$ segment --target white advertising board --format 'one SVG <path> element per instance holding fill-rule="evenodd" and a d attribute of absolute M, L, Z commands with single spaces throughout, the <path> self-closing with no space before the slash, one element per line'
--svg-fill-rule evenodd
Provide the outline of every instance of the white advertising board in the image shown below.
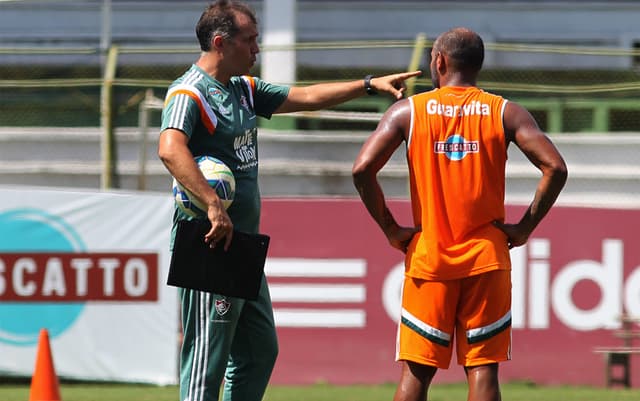
<path fill-rule="evenodd" d="M 170 196 L 136 193 L 55 190 L 21 187 L 0 188 L 0 373 L 27 377 L 33 373 L 39 333 L 43 328 L 48 330 L 56 372 L 60 377 L 77 379 L 174 384 L 177 380 L 178 336 L 179 330 L 177 290 L 165 284 L 170 257 L 169 242 L 173 202 Z"/>

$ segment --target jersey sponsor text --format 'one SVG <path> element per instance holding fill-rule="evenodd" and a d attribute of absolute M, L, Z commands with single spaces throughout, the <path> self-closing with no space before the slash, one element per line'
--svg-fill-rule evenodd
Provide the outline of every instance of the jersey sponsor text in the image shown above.
<path fill-rule="evenodd" d="M 479 102 L 474 100 L 469 103 L 460 106 L 456 105 L 451 105 L 438 103 L 438 101 L 434 99 L 427 100 L 426 106 L 427 114 L 432 115 L 442 115 L 446 117 L 460 117 L 478 115 L 490 115 L 490 107 L 488 104 Z"/>

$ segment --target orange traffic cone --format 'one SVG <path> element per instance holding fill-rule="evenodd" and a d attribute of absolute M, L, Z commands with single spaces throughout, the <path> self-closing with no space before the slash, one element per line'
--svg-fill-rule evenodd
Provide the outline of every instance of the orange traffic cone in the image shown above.
<path fill-rule="evenodd" d="M 48 332 L 45 328 L 40 331 L 35 367 L 31 382 L 30 395 L 29 401 L 61 401 L 59 390 L 59 382 L 55 370 L 49 340 Z"/>

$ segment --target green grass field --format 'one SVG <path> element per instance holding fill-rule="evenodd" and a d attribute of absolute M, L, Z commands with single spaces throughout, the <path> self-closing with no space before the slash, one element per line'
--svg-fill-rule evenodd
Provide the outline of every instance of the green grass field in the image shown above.
<path fill-rule="evenodd" d="M 504 401 L 640 401 L 640 389 L 611 389 L 591 387 L 571 387 L 567 386 L 551 387 L 538 386 L 527 383 L 510 383 L 502 385 L 502 393 Z M 391 401 L 395 390 L 395 384 L 361 386 L 336 386 L 320 384 L 309 386 L 270 386 L 263 401 L 298 401 L 302 400 L 321 401 Z M 164 387 L 141 385 L 105 384 L 62 384 L 60 388 L 62 401 L 178 401 L 178 388 L 174 386 Z M 466 399 L 466 384 L 435 384 L 430 392 L 429 401 L 453 401 Z M 25 401 L 29 399 L 29 386 L 2 384 L 0 388 L 0 401 Z"/>

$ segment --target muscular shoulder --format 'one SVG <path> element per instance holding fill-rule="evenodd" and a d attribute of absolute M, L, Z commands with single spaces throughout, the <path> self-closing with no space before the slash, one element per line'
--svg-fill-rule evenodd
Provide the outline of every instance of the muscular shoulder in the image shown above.
<path fill-rule="evenodd" d="M 503 123 L 507 140 L 514 141 L 517 133 L 522 131 L 529 132 L 527 131 L 540 132 L 540 131 L 536 121 L 526 108 L 515 102 L 510 101 L 506 103 L 503 116 Z"/>
<path fill-rule="evenodd" d="M 401 117 L 403 114 L 411 111 L 411 98 L 405 98 L 395 102 L 390 106 L 385 114 L 389 114 L 397 118 Z"/>
<path fill-rule="evenodd" d="M 390 106 L 381 119 L 379 124 L 379 128 L 401 132 L 406 137 L 411 122 L 412 108 L 412 104 L 410 98 L 397 101 Z"/>

